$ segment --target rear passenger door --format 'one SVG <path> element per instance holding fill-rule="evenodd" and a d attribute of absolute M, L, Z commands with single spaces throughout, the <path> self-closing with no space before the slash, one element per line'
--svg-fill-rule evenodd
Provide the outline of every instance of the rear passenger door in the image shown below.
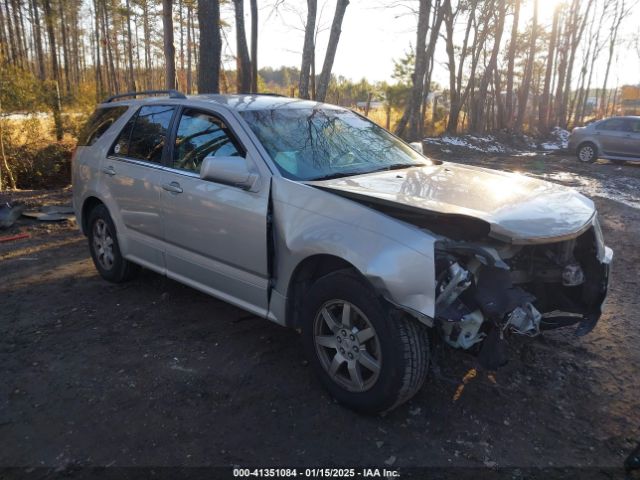
<path fill-rule="evenodd" d="M 640 119 L 630 118 L 632 119 L 628 119 L 629 131 L 627 135 L 626 146 L 626 154 L 631 157 L 636 158 L 640 158 Z"/>
<path fill-rule="evenodd" d="M 625 154 L 625 144 L 627 132 L 626 120 L 623 118 L 611 118 L 596 125 L 596 131 L 603 153 L 618 156 Z"/>
<path fill-rule="evenodd" d="M 164 229 L 162 203 L 163 161 L 169 149 L 167 144 L 171 123 L 176 107 L 171 105 L 155 105 L 143 105 L 123 128 L 102 165 L 102 171 L 109 194 L 109 207 L 116 225 L 120 247 L 124 256 L 156 271 L 164 272 Z"/>
<path fill-rule="evenodd" d="M 198 175 L 205 156 L 234 157 L 239 162 L 249 162 L 260 176 L 260 168 L 267 168 L 252 161 L 256 156 L 236 132 L 242 131 L 237 120 L 213 109 L 185 108 L 181 111 L 175 123 L 171 155 L 163 176 L 163 192 L 167 275 L 264 317 L 267 313 L 269 276 L 267 264 L 267 215 L 269 192 L 269 175 L 263 171 L 254 192 L 236 186 L 203 180 Z"/>

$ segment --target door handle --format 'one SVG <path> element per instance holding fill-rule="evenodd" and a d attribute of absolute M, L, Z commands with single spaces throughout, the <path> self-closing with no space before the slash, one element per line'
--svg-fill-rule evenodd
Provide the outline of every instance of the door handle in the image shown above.
<path fill-rule="evenodd" d="M 184 191 L 183 190 L 178 182 L 170 182 L 172 183 L 162 185 L 162 188 L 167 191 L 173 193 L 181 193 Z"/>
<path fill-rule="evenodd" d="M 110 176 L 114 176 L 116 173 L 116 172 L 113 166 L 107 166 L 109 167 L 102 168 L 102 172 Z"/>

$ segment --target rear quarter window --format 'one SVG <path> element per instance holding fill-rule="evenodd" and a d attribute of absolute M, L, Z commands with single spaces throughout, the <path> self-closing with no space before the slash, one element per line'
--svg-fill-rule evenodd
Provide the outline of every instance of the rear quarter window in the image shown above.
<path fill-rule="evenodd" d="M 89 146 L 95 144 L 100 137 L 128 110 L 128 106 L 116 106 L 112 107 L 103 107 L 96 110 L 91 116 L 81 131 L 78 137 L 78 146 Z"/>

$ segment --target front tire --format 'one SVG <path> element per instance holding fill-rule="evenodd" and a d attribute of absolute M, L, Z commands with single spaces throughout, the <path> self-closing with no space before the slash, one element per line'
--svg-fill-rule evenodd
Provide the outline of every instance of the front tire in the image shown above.
<path fill-rule="evenodd" d="M 422 386 L 428 372 L 429 350 L 428 335 L 425 327 L 387 304 L 375 294 L 369 285 L 355 271 L 344 270 L 323 276 L 313 284 L 304 303 L 302 328 L 304 348 L 311 364 L 326 388 L 340 403 L 355 410 L 370 413 L 378 413 L 388 411 L 412 398 Z"/>
<path fill-rule="evenodd" d="M 589 142 L 580 145 L 578 148 L 576 153 L 578 160 L 584 163 L 592 163 L 596 161 L 598 157 L 598 152 L 597 148 L 594 143 Z"/>
<path fill-rule="evenodd" d="M 89 249 L 95 266 L 102 278 L 113 283 L 120 283 L 128 280 L 134 277 L 139 270 L 138 266 L 126 260 L 122 255 L 119 246 L 115 226 L 113 221 L 107 209 L 104 205 L 99 205 L 91 210 L 88 223 L 89 228 L 88 231 Z"/>

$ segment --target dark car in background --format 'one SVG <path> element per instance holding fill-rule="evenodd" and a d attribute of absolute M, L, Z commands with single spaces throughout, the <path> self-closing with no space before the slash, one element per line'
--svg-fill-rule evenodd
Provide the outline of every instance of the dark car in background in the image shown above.
<path fill-rule="evenodd" d="M 616 163 L 630 161 L 640 161 L 640 116 L 621 116 L 601 120 L 582 127 L 574 128 L 569 138 L 569 151 L 574 151 L 581 162 L 593 162 L 599 158 L 610 160 Z"/>

